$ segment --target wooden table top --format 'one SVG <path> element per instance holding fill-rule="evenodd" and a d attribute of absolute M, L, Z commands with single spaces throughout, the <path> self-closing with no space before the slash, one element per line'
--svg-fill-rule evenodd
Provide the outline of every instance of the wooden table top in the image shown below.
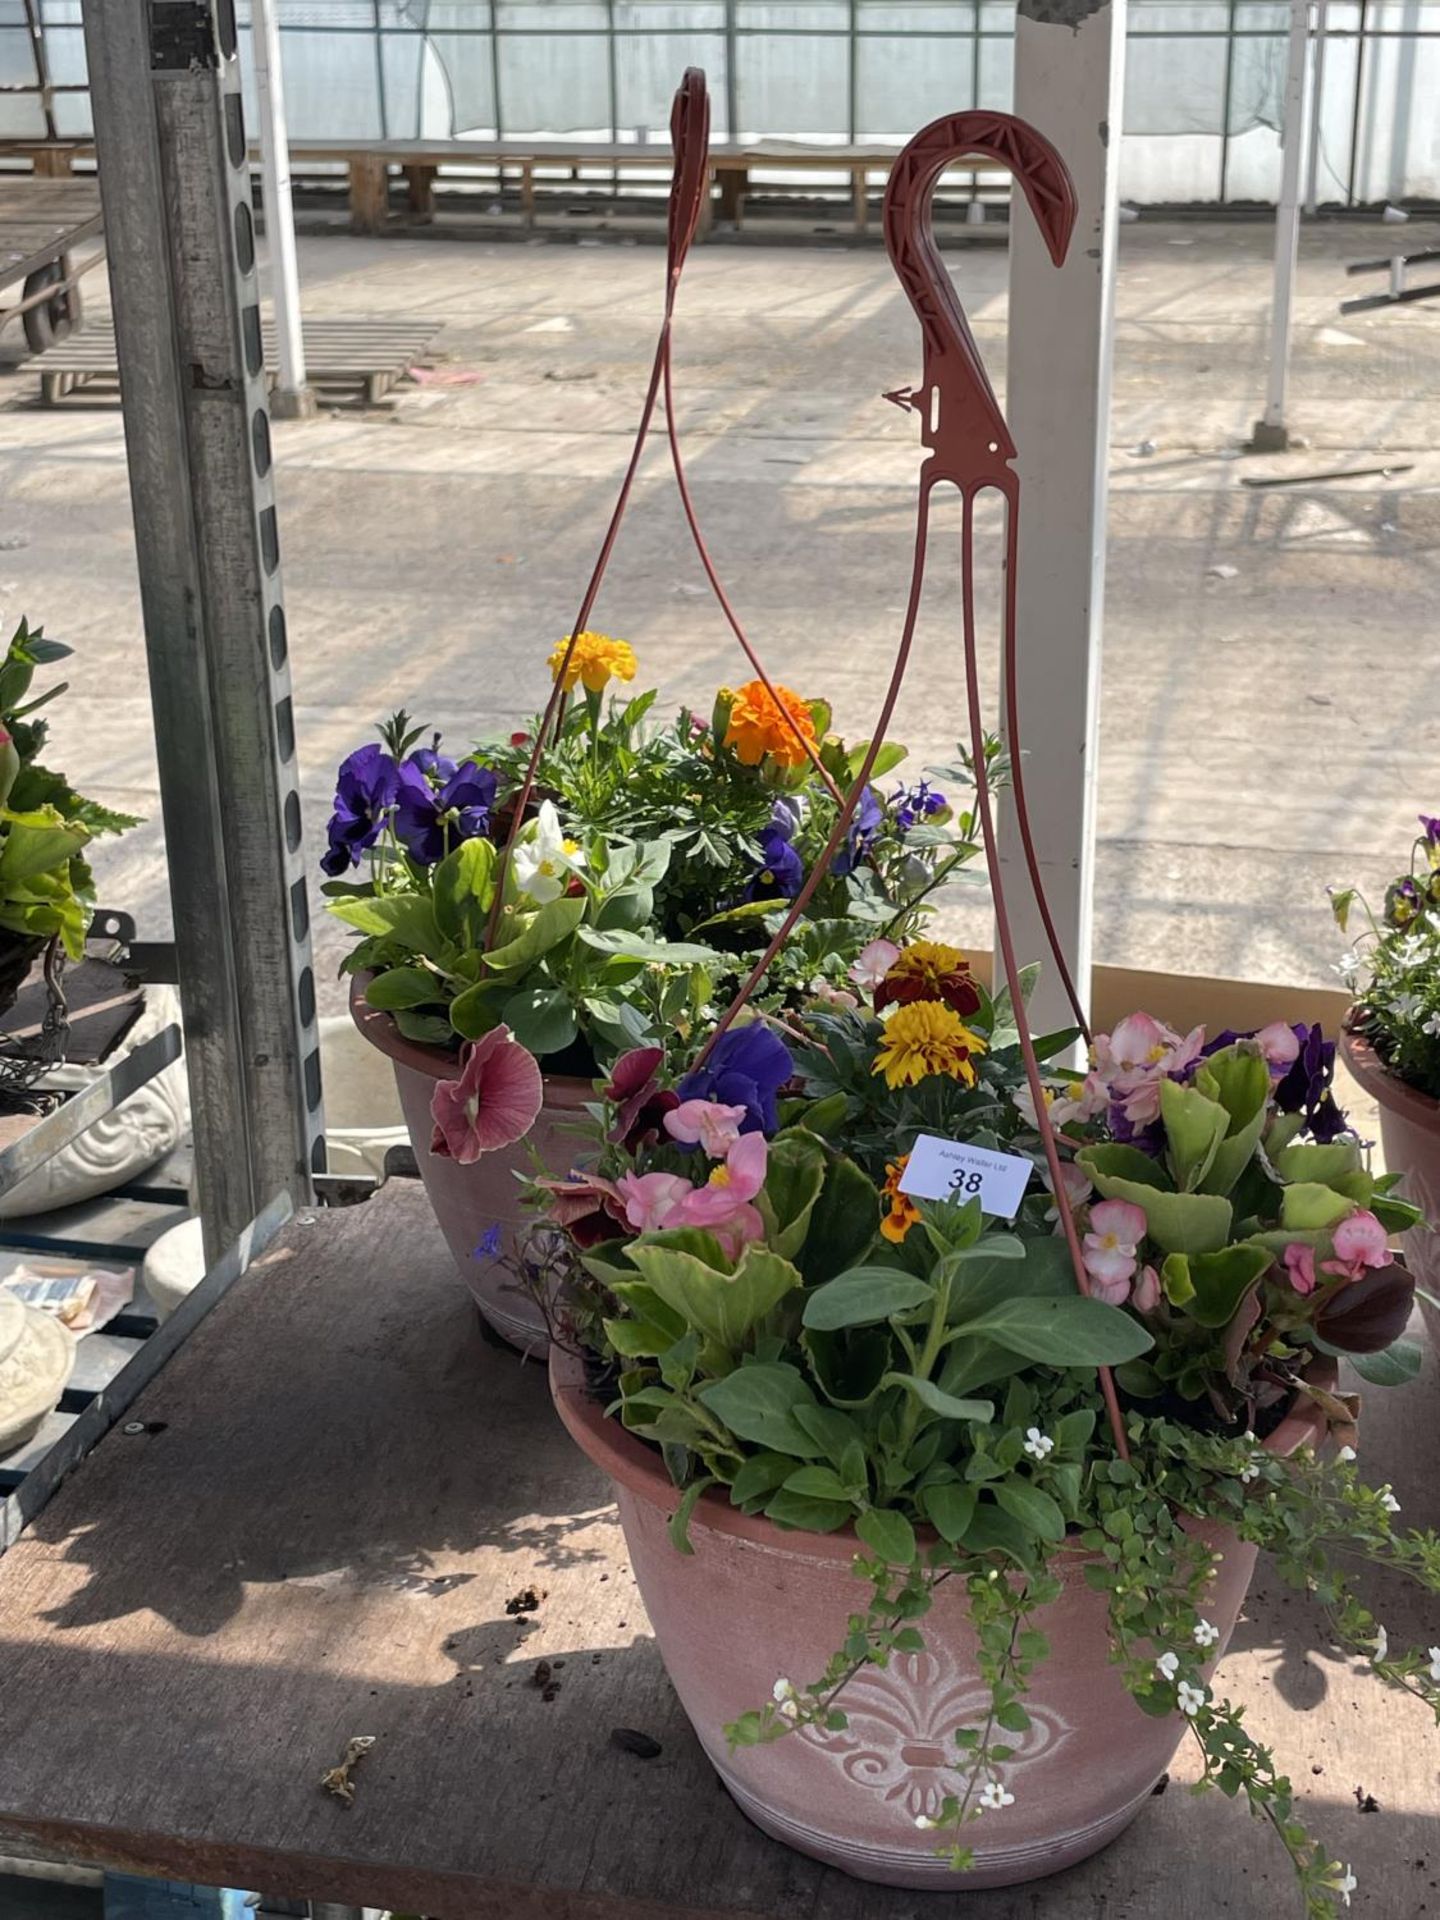
<path fill-rule="evenodd" d="M 396 1180 L 365 1206 L 302 1216 L 210 1315 L 131 1411 L 153 1431 L 110 1434 L 0 1565 L 0 1852 L 28 1845 L 153 1876 L 424 1912 L 441 1920 L 739 1920 L 931 1920 L 960 1911 L 957 1895 L 892 1893 L 825 1870 L 758 1835 L 718 1786 L 669 1688 L 625 1559 L 608 1488 L 558 1426 L 541 1369 L 485 1344 L 418 1185 Z M 1384 1875 L 1434 1906 L 1434 1751 L 1423 1708 L 1361 1682 L 1366 1718 L 1356 1719 L 1349 1670 L 1328 1665 L 1316 1696 L 1303 1653 L 1287 1666 L 1288 1601 L 1262 1597 L 1237 1642 L 1259 1734 L 1275 1705 L 1301 1796 L 1387 1916 L 1421 1911 L 1381 1896 Z M 1156 1920 L 1288 1910 L 1287 1869 L 1264 1832 L 1226 1803 L 1171 1791 L 1105 1854 L 1055 1883 L 963 1897 L 966 1920 Z M 1415 1456 L 1416 1486 L 1386 1461 L 1418 1525 L 1440 1479 L 1414 1439 L 1426 1408 L 1434 1434 L 1435 1371 L 1395 1397 L 1394 1453 Z M 356 1735 L 374 1735 L 349 1811 L 317 1786 Z M 650 1733 L 664 1751 L 648 1762 L 609 1744 L 617 1726 Z M 1423 1631 L 1426 1606 L 1394 1601 L 1391 1642 Z M 1360 1819 L 1349 1791 L 1362 1776 L 1386 1817 Z M 505 1603 L 533 1585 L 537 1610 L 508 1616 Z M 542 1659 L 558 1692 L 534 1684 Z"/>

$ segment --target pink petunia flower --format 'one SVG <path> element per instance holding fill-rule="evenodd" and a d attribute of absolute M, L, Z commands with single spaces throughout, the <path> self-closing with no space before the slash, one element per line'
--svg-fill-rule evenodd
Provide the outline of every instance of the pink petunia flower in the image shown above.
<path fill-rule="evenodd" d="M 866 945 L 848 970 L 848 977 L 864 992 L 873 994 L 900 955 L 901 949 L 896 943 L 877 937 Z"/>
<path fill-rule="evenodd" d="M 695 1190 L 683 1175 L 667 1172 L 652 1172 L 643 1175 L 625 1174 L 616 1184 L 627 1224 L 639 1233 L 653 1232 L 678 1223 L 676 1215 L 683 1198 Z"/>
<path fill-rule="evenodd" d="M 726 1104 L 697 1098 L 686 1101 L 665 1115 L 664 1126 L 671 1137 L 684 1144 L 701 1146 L 708 1157 L 723 1160 L 740 1135 L 740 1123 L 746 1118 L 747 1110 L 744 1106 Z"/>
<path fill-rule="evenodd" d="M 1089 1229 L 1084 1237 L 1082 1252 L 1084 1264 L 1092 1282 L 1091 1295 L 1113 1305 L 1121 1304 L 1129 1297 L 1130 1283 L 1138 1265 L 1137 1249 L 1145 1234 L 1147 1225 L 1145 1213 L 1138 1205 L 1120 1200 L 1105 1200 L 1091 1207 Z"/>
<path fill-rule="evenodd" d="M 1392 1263 L 1393 1255 L 1388 1245 L 1386 1231 L 1378 1219 L 1369 1211 L 1359 1210 L 1339 1223 L 1333 1234 L 1334 1259 L 1322 1263 L 1322 1271 L 1352 1281 L 1358 1280 L 1366 1269 L 1384 1267 Z"/>
<path fill-rule="evenodd" d="M 484 1154 L 513 1144 L 529 1132 L 539 1114 L 543 1097 L 543 1080 L 535 1057 L 512 1037 L 509 1027 L 502 1024 L 461 1049 L 459 1078 L 437 1083 L 430 1108 L 434 1127 L 430 1152 L 468 1166 Z"/>
<path fill-rule="evenodd" d="M 1283 1255 L 1283 1262 L 1289 1282 L 1296 1293 L 1307 1297 L 1315 1291 L 1317 1284 L 1314 1250 L 1308 1243 L 1297 1242 L 1286 1246 Z"/>

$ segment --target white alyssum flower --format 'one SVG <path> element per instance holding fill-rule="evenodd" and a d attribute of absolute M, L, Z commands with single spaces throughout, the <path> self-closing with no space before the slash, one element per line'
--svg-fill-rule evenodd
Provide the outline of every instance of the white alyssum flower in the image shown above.
<path fill-rule="evenodd" d="M 1180 1664 L 1178 1654 L 1173 1651 L 1166 1651 L 1158 1657 L 1156 1664 L 1156 1671 L 1167 1681 L 1174 1681 Z"/>
<path fill-rule="evenodd" d="M 927 1831 L 934 1829 L 937 1823 L 931 1818 L 923 1814 L 915 1816 L 914 1825 L 918 1830 Z"/>
<path fill-rule="evenodd" d="M 1377 1623 L 1372 1662 L 1377 1665 L 1386 1660 L 1388 1656 L 1388 1634 L 1386 1628 L 1382 1625 Z"/>
<path fill-rule="evenodd" d="M 541 803 L 536 820 L 516 846 L 513 855 L 513 872 L 517 889 L 537 905 L 545 905 L 561 896 L 572 875 L 586 863 L 579 843 L 566 838 L 553 803 L 547 800 Z"/>
<path fill-rule="evenodd" d="M 1394 1514 L 1400 1512 L 1401 1504 L 1390 1490 L 1386 1489 L 1381 1496 L 1381 1503 L 1388 1513 Z"/>
<path fill-rule="evenodd" d="M 982 1790 L 978 1798 L 978 1805 L 988 1810 L 1000 1810 L 1015 1803 L 1015 1796 L 1005 1790 L 1002 1784 L 997 1780 L 992 1780 Z"/>
<path fill-rule="evenodd" d="M 1182 1680 L 1177 1689 L 1177 1704 L 1181 1711 L 1190 1717 L 1194 1717 L 1206 1701 L 1206 1690 L 1202 1687 L 1194 1686 Z"/>
<path fill-rule="evenodd" d="M 1351 1895 L 1357 1889 L 1358 1883 L 1350 1867 L 1347 1863 L 1342 1876 L 1331 1882 L 1334 1891 L 1341 1895 L 1345 1907 L 1351 1907 Z"/>
<path fill-rule="evenodd" d="M 1340 1462 L 1351 1463 L 1358 1458 L 1356 1450 L 1353 1446 L 1345 1445 L 1339 1451 L 1337 1457 Z"/>
<path fill-rule="evenodd" d="M 1438 1684 L 1440 1684 L 1440 1646 L 1433 1646 L 1428 1649 L 1429 1662 L 1429 1677 Z"/>
<path fill-rule="evenodd" d="M 1054 1450 L 1055 1440 L 1035 1426 L 1028 1428 L 1023 1450 L 1038 1461 L 1042 1461 Z"/>
<path fill-rule="evenodd" d="M 1201 1618 L 1193 1630 L 1193 1637 L 1197 1645 L 1201 1647 L 1207 1647 L 1215 1644 L 1220 1639 L 1220 1630 L 1212 1623 Z"/>

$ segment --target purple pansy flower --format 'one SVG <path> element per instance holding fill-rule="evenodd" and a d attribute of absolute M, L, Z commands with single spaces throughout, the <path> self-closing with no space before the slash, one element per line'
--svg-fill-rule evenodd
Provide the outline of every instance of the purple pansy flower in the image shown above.
<path fill-rule="evenodd" d="M 908 789 L 902 784 L 891 798 L 890 804 L 894 811 L 894 823 L 897 833 L 902 836 L 914 826 L 927 820 L 945 809 L 947 803 L 942 793 L 930 787 L 928 781 L 921 779 L 914 788 Z"/>
<path fill-rule="evenodd" d="M 739 1130 L 741 1134 L 759 1131 L 772 1135 L 778 1125 L 776 1094 L 794 1073 L 794 1063 L 786 1046 L 768 1026 L 758 1022 L 727 1030 L 717 1042 L 704 1066 L 685 1076 L 676 1090 L 682 1103 L 698 1099 L 746 1109 Z"/>
<path fill-rule="evenodd" d="M 804 882 L 805 867 L 791 840 L 799 822 L 798 811 L 783 799 L 777 799 L 770 822 L 757 836 L 761 854 L 761 866 L 745 889 L 745 898 L 750 901 L 768 898 L 793 898 Z"/>
<path fill-rule="evenodd" d="M 432 866 L 461 843 L 484 833 L 488 826 L 498 784 L 496 773 L 470 760 L 462 764 L 436 790 L 413 755 L 399 768 L 395 815 L 395 830 L 413 860 L 422 866 Z"/>
<path fill-rule="evenodd" d="M 832 860 L 832 871 L 839 876 L 848 875 L 865 860 L 884 819 L 884 810 L 880 797 L 873 786 L 867 785 L 852 818 L 844 841 Z"/>
<path fill-rule="evenodd" d="M 453 776 L 457 770 L 457 763 L 450 757 L 439 752 L 441 733 L 436 732 L 429 747 L 416 748 L 409 756 L 409 763 L 417 767 L 431 780 L 442 784 Z"/>
<path fill-rule="evenodd" d="M 1386 892 L 1384 903 L 1384 918 L 1394 927 L 1403 928 L 1409 925 L 1421 911 L 1425 903 L 1425 899 L 1416 881 L 1411 876 L 1406 876 L 1392 883 Z"/>
<path fill-rule="evenodd" d="M 324 872 L 334 878 L 359 864 L 361 853 L 377 841 L 396 796 L 400 773 L 393 759 L 378 745 L 368 744 L 351 753 L 339 768 L 333 813 L 327 827 L 329 845 L 320 863 Z"/>
<path fill-rule="evenodd" d="M 1334 1075 L 1335 1043 L 1324 1039 L 1322 1028 L 1318 1022 L 1308 1027 L 1301 1023 L 1293 1028 L 1300 1046 L 1299 1056 L 1276 1088 L 1276 1105 L 1281 1112 L 1302 1113 L 1305 1127 L 1315 1141 L 1325 1145 L 1347 1129 L 1347 1119 L 1336 1103 L 1331 1089 Z"/>

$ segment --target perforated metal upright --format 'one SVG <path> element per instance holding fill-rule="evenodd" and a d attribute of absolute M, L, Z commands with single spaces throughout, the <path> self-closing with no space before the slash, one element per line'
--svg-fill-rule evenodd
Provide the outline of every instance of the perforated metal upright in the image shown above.
<path fill-rule="evenodd" d="M 233 0 L 85 0 L 84 21 L 122 394 L 207 1249 L 212 1259 L 280 1188 L 304 1201 L 320 1151 L 321 1087 L 308 906 L 251 202 Z"/>

